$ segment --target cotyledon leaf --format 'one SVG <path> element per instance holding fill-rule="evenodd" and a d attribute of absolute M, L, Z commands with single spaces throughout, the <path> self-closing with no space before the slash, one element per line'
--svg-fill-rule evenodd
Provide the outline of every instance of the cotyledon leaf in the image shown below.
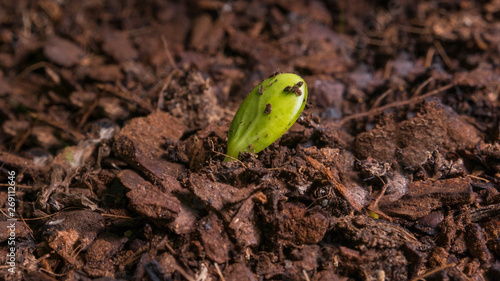
<path fill-rule="evenodd" d="M 302 112 L 306 104 L 307 98 L 307 85 L 301 77 L 295 74 L 289 73 L 282 73 L 267 78 L 253 89 L 240 106 L 231 123 L 228 135 L 227 156 L 224 161 L 230 161 L 238 158 L 240 152 L 247 152 L 258 153 L 267 147 L 283 135 L 295 122 Z"/>

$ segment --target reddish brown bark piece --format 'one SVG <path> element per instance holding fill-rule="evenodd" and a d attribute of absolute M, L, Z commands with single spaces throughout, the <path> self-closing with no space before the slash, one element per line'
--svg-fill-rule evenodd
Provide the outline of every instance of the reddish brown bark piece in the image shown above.
<path fill-rule="evenodd" d="M 117 86 L 113 86 L 112 84 L 98 84 L 97 87 L 101 90 L 105 91 L 105 92 L 115 96 L 121 100 L 125 100 L 131 103 L 136 104 L 140 107 L 150 112 L 154 111 L 149 101 L 141 99 L 141 97 L 133 93 L 127 92 L 125 92 Z"/>
<path fill-rule="evenodd" d="M 175 218 L 178 212 L 180 212 L 180 205 L 179 201 L 172 197 L 165 195 L 165 194 L 155 190 L 149 190 L 143 187 L 140 187 L 131 191 L 126 195 L 130 202 L 130 207 L 134 210 L 143 215 L 147 217 L 158 219 L 163 219 L 169 221 Z"/>
<path fill-rule="evenodd" d="M 429 265 L 433 268 L 438 268 L 446 265 L 449 254 L 444 248 L 440 247 L 437 247 L 433 249 L 433 250 L 430 254 L 428 259 Z"/>
<path fill-rule="evenodd" d="M 239 189 L 229 185 L 211 181 L 206 176 L 192 173 L 189 178 L 189 183 L 188 187 L 192 192 L 196 196 L 205 204 L 218 211 L 222 210 L 226 205 L 236 203 L 244 200 L 250 196 L 255 189 L 245 188 Z"/>
<path fill-rule="evenodd" d="M 342 98 L 344 94 L 346 87 L 343 83 L 335 81 L 323 80 L 318 78 L 310 82 L 307 81 L 310 89 L 316 93 L 319 105 L 326 108 L 334 109 L 336 110 L 335 114 L 339 114 L 331 117 L 337 118 L 341 116 L 341 107 L 343 99 Z"/>
<path fill-rule="evenodd" d="M 239 245 L 248 247 L 249 246 L 257 246 L 260 242 L 260 236 L 261 232 L 259 228 L 255 225 L 254 208 L 254 195 L 246 200 L 241 206 L 238 211 L 229 224 L 229 229 L 233 232 L 236 239 Z"/>
<path fill-rule="evenodd" d="M 90 262 L 105 262 L 123 248 L 125 244 L 128 240 L 126 237 L 120 237 L 111 233 L 104 233 L 97 238 L 88 249 L 85 254 L 85 259 Z"/>
<path fill-rule="evenodd" d="M 474 257 L 479 259 L 483 263 L 488 263 L 491 258 L 491 254 L 486 244 L 486 241 L 483 232 L 481 228 L 478 224 L 474 223 L 467 226 L 465 230 L 465 238 L 468 250 Z"/>
<path fill-rule="evenodd" d="M 125 160 L 135 168 L 144 173 L 148 178 L 154 182 L 161 183 L 162 190 L 167 191 L 178 191 L 181 187 L 179 182 L 175 177 L 185 169 L 183 166 L 166 161 L 162 159 L 149 158 L 144 155 L 141 150 L 134 150 L 132 143 L 119 142 L 122 141 L 129 141 L 123 137 L 121 140 L 114 143 L 120 145 L 125 144 L 128 150 L 126 153 L 132 152 L 134 154 L 132 158 L 124 157 Z"/>
<path fill-rule="evenodd" d="M 0 221 L 0 227 L 6 230 L 7 231 L 1 231 L 0 234 L 0 243 L 2 243 L 11 237 L 13 237 L 17 240 L 18 239 L 27 239 L 29 236 L 30 231 L 26 226 L 24 222 L 20 220 L 16 221 Z M 15 236 L 11 236 L 11 231 L 13 230 L 15 234 Z M 7 246 L 7 244 L 9 242 L 5 242 Z M 12 241 L 12 238 L 11 240 L 8 241 Z"/>
<path fill-rule="evenodd" d="M 490 64 L 485 63 L 480 65 L 475 69 L 469 72 L 458 72 L 454 75 L 453 80 L 458 84 L 471 87 L 495 87 L 498 83 L 500 76 L 495 72 L 493 68 Z"/>
<path fill-rule="evenodd" d="M 197 229 L 202 243 L 203 249 L 206 254 L 208 258 L 215 262 L 220 263 L 224 263 L 229 260 L 230 256 L 230 251 L 233 247 L 226 233 L 222 222 L 214 212 L 210 212 L 210 214 L 199 221 Z"/>
<path fill-rule="evenodd" d="M 106 82 L 115 82 L 121 80 L 123 77 L 123 73 L 122 75 L 121 68 L 117 65 L 99 65 L 92 67 L 89 71 L 88 76 L 92 79 L 97 81 Z"/>
<path fill-rule="evenodd" d="M 144 117 L 136 118 L 132 120 L 115 136 L 115 140 L 113 148 L 115 154 L 122 158 L 133 167 L 144 173 L 151 180 L 162 184 L 164 191 L 175 191 L 181 188 L 179 183 L 176 178 L 185 170 L 184 166 L 179 164 L 169 162 L 162 159 L 162 155 L 166 152 L 163 148 L 166 140 L 178 141 L 186 128 L 181 121 L 164 112 L 156 112 Z"/>
<path fill-rule="evenodd" d="M 331 53 L 327 55 L 323 54 L 314 54 L 303 57 L 301 57 L 295 62 L 297 66 L 301 68 L 306 69 L 314 74 L 326 73 L 331 74 L 342 72 L 346 71 L 346 63 L 340 63 L 342 58 L 335 54 Z"/>
<path fill-rule="evenodd" d="M 59 212 L 48 220 L 45 225 L 45 230 L 43 234 L 44 238 L 48 243 L 49 247 L 51 248 L 67 262 L 71 264 L 78 265 L 82 264 L 81 256 L 75 254 L 80 250 L 86 249 L 103 229 L 104 225 L 102 216 L 98 213 L 84 210 L 79 211 Z"/>
<path fill-rule="evenodd" d="M 244 264 L 240 263 L 235 263 L 237 264 L 230 265 L 227 269 L 224 274 L 224 278 L 227 280 L 249 281 L 255 281 L 257 280 L 252 273 Z"/>
<path fill-rule="evenodd" d="M 132 119 L 123 127 L 118 135 L 115 136 L 118 142 L 120 138 L 127 138 L 134 143 L 135 148 L 141 150 L 145 157 L 160 157 L 164 151 L 162 148 L 164 145 L 166 140 L 176 141 L 180 139 L 186 129 L 187 129 L 181 120 L 173 117 L 167 112 L 158 111 L 151 114 L 146 117 L 140 117 Z"/>
<path fill-rule="evenodd" d="M 282 216 L 280 220 L 280 227 L 279 236 L 282 241 L 286 243 L 289 242 L 300 245 L 301 244 L 314 244 L 319 242 L 324 236 L 329 223 L 327 218 L 323 215 L 317 212 L 310 212 L 301 207 L 291 203 L 287 203 L 282 213 Z"/>
<path fill-rule="evenodd" d="M 125 170 L 117 176 L 120 181 L 129 191 L 126 195 L 130 202 L 130 207 L 142 215 L 148 217 L 155 219 L 160 219 L 170 221 L 176 218 L 177 214 L 182 210 L 178 199 L 167 193 L 163 193 L 149 182 L 144 180 L 136 173 L 130 170 Z"/>
<path fill-rule="evenodd" d="M 181 203 L 180 207 L 181 207 L 179 212 L 176 216 L 175 220 L 169 223 L 168 227 L 177 234 L 187 234 L 193 231 L 198 220 L 198 215 L 197 217 L 196 211 L 187 205 Z"/>
<path fill-rule="evenodd" d="M 407 185 L 408 192 L 402 197 L 395 201 L 389 202 L 382 200 L 379 205 L 381 210 L 387 214 L 393 216 L 398 216 L 414 220 L 421 218 L 431 213 L 432 211 L 445 205 L 466 205 L 475 201 L 475 195 L 468 180 L 462 179 L 448 179 L 450 180 L 430 181 L 423 181 L 413 182 Z"/>
<path fill-rule="evenodd" d="M 343 236 L 348 241 L 352 242 L 356 245 L 362 245 L 362 247 L 379 248 L 395 248 L 399 247 L 405 243 L 415 246 L 419 246 L 420 242 L 410 233 L 401 227 L 391 223 L 381 220 L 376 220 L 367 216 L 347 216 L 333 220 L 333 230 Z"/>
<path fill-rule="evenodd" d="M 441 147 L 447 149 L 455 150 L 477 144 L 480 140 L 480 136 L 475 128 L 461 119 L 451 107 L 447 106 L 436 100 L 432 100 L 425 103 L 420 113 L 415 117 L 409 120 L 398 123 L 391 119 L 385 120 L 385 125 L 376 128 L 368 132 L 362 133 L 357 136 L 355 142 L 355 151 L 358 157 L 365 159 L 370 156 L 378 160 L 385 161 L 392 161 L 397 157 L 404 166 L 416 167 L 425 161 L 427 156 L 427 152 L 435 149 L 435 147 Z"/>
<path fill-rule="evenodd" d="M 256 259 L 257 263 L 255 267 L 255 273 L 259 276 L 263 276 L 267 279 L 271 279 L 274 276 L 279 276 L 285 271 L 284 266 L 277 262 L 278 258 L 275 253 L 271 252 L 261 252 Z"/>
<path fill-rule="evenodd" d="M 315 274 L 313 278 L 310 280 L 315 281 L 338 281 L 340 280 L 338 276 L 335 274 L 333 270 L 324 270 Z"/>
<path fill-rule="evenodd" d="M 23 171 L 26 175 L 37 176 L 46 173 L 48 169 L 44 167 L 40 167 L 36 166 L 32 160 L 21 157 L 4 151 L 0 151 L 0 165 L 13 169 L 17 171 Z"/>
<path fill-rule="evenodd" d="M 210 14 L 201 14 L 193 20 L 193 25 L 190 40 L 190 44 L 189 42 L 190 47 L 196 50 L 204 50 L 206 43 L 206 38 L 208 34 L 212 28 L 213 23 Z"/>
<path fill-rule="evenodd" d="M 58 37 L 53 37 L 47 41 L 44 47 L 44 53 L 47 58 L 53 62 L 57 64 L 61 65 L 65 67 L 71 67 L 77 64 L 83 56 L 84 54 L 83 50 L 79 46 L 72 42 L 68 40 Z"/>
<path fill-rule="evenodd" d="M 113 32 L 106 35 L 104 39 L 103 46 L 102 45 L 103 50 L 117 61 L 120 62 L 125 62 L 129 60 L 136 60 L 138 57 L 138 53 L 136 49 L 132 45 L 128 37 L 123 33 L 117 32 Z"/>
<path fill-rule="evenodd" d="M 318 267 L 318 259 L 321 255 L 321 249 L 319 245 L 304 245 L 300 248 L 297 248 L 292 251 L 290 255 L 292 259 L 295 266 L 301 269 L 308 271 L 312 271 Z"/>

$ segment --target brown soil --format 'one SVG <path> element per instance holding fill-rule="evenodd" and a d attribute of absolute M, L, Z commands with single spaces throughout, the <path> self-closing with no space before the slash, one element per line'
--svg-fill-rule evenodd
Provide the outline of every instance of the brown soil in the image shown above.
<path fill-rule="evenodd" d="M 0 173 L 2 217 L 0 223 L 0 280 L 9 280 L 475 280 L 500 280 L 500 1 L 449 0 L 445 1 L 297 1 L 275 0 L 233 1 L 118 1 L 1 0 L 0 5 Z M 309 89 L 309 102 L 300 120 L 281 139 L 257 155 L 241 154 L 241 161 L 223 162 L 229 124 L 240 103 L 252 87 L 278 69 L 303 75 Z M 15 213 L 16 273 L 10 274 L 7 260 L 9 237 L 9 171 L 16 171 Z"/>

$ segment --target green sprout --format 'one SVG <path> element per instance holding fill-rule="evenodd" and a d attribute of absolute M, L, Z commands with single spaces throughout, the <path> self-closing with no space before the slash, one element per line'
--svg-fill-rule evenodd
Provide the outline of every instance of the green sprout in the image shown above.
<path fill-rule="evenodd" d="M 247 152 L 258 153 L 267 147 L 283 135 L 296 121 L 304 109 L 307 99 L 307 85 L 301 77 L 295 74 L 289 73 L 283 73 L 273 75 L 256 86 L 245 99 L 239 108 L 233 119 L 229 129 L 228 135 L 227 156 L 224 161 L 231 161 L 237 159 L 240 152 Z"/>

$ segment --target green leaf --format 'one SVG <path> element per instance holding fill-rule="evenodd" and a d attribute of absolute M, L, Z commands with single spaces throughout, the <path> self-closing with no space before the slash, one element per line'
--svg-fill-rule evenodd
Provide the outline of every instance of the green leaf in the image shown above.
<path fill-rule="evenodd" d="M 307 86 L 304 80 L 300 76 L 290 73 L 284 73 L 269 77 L 254 88 L 240 106 L 230 126 L 228 134 L 227 156 L 225 161 L 230 161 L 238 157 L 240 152 L 247 152 L 258 153 L 267 147 L 283 135 L 296 121 L 304 109 L 307 99 Z"/>

